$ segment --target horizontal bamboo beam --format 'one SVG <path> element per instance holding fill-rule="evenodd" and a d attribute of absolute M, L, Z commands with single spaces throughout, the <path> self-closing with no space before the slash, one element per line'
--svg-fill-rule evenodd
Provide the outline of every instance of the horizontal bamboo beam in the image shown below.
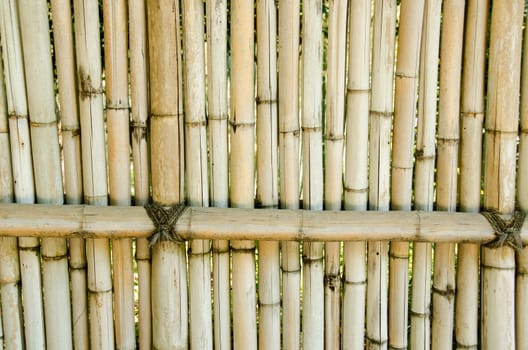
<path fill-rule="evenodd" d="M 261 240 L 322 241 L 381 241 L 396 240 L 400 241 L 484 243 L 493 240 L 495 236 L 492 227 L 482 215 L 475 213 L 424 212 L 418 211 L 407 212 L 395 211 L 386 212 L 370 211 L 315 211 L 275 209 L 202 208 L 188 207 L 176 223 L 176 232 L 184 239 Z M 66 237 L 107 238 L 117 239 L 131 237 L 140 238 L 149 237 L 155 228 L 143 207 L 121 206 L 106 207 L 74 205 L 0 204 L 0 236 Z M 528 226 L 525 221 L 521 231 L 521 237 L 524 243 L 528 243 Z"/>

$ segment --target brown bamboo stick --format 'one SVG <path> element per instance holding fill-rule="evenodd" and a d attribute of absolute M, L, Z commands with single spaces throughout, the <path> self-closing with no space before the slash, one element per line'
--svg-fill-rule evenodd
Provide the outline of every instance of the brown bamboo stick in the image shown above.
<path fill-rule="evenodd" d="M 84 198 L 85 204 L 106 206 L 108 199 L 106 162 L 103 113 L 102 77 L 99 23 L 99 9 L 97 1 L 77 0 L 74 5 L 78 81 L 80 98 L 79 103 L 82 138 L 82 155 Z M 86 243 L 86 251 L 88 272 L 89 308 L 90 330 L 90 341 L 92 349 L 114 349 L 114 340 L 112 299 L 112 286 L 109 243 L 107 239 L 88 239 Z"/>
<path fill-rule="evenodd" d="M 63 203 L 62 171 L 60 161 L 60 155 L 54 91 L 53 70 L 51 58 L 48 10 L 48 5 L 46 1 L 19 1 L 21 32 L 22 36 L 29 111 L 30 115 L 33 158 L 35 171 L 36 198 L 38 203 L 59 205 Z M 42 242 L 42 266 L 44 302 L 46 330 L 46 347 L 56 349 L 72 349 L 72 336 L 71 308 L 66 240 L 62 238 L 44 238 Z"/>
<path fill-rule="evenodd" d="M 127 10 L 125 1 L 111 1 L 105 0 L 103 4 L 103 10 L 105 42 L 104 60 L 105 64 L 107 124 L 108 141 L 109 185 L 109 199 L 111 205 L 131 205 L 130 186 L 130 141 L 129 132 L 128 69 Z M 132 239 L 123 239 L 112 241 L 112 257 L 113 269 L 115 340 L 117 349 L 136 349 L 134 310 L 134 279 L 132 261 Z"/>
<path fill-rule="evenodd" d="M 424 6 L 424 19 L 421 33 L 422 37 L 422 43 L 420 52 L 419 95 L 417 136 L 416 147 L 416 171 L 414 183 L 415 205 L 416 210 L 433 211 L 434 186 L 435 152 L 436 114 L 439 45 L 440 33 L 441 1 L 433 0 L 427 0 Z M 422 243 L 414 242 L 413 247 L 413 256 L 412 273 L 413 279 L 412 290 L 410 347 L 430 349 L 430 307 L 432 250 L 430 243 Z"/>
<path fill-rule="evenodd" d="M 343 174 L 343 154 L 344 134 L 346 67 L 346 53 L 348 0 L 329 2 L 328 31 L 328 42 L 326 100 L 325 171 L 325 188 L 324 205 L 326 210 L 341 210 Z M 324 305 L 325 321 L 325 349 L 340 349 L 340 301 L 341 289 L 340 260 L 341 242 L 326 242 L 325 247 L 325 276 L 324 281 L 325 287 L 324 291 L 325 295 Z"/>
<path fill-rule="evenodd" d="M 303 16 L 302 20 L 303 36 L 302 40 L 303 44 L 302 115 L 303 148 L 302 152 L 303 164 L 303 208 L 316 211 L 323 210 L 323 174 L 322 141 L 322 51 L 323 44 L 322 37 L 322 0 L 303 2 Z M 324 296 L 324 277 L 323 256 L 324 244 L 321 242 L 305 243 L 303 244 L 302 315 L 302 349 L 320 349 L 324 347 Z"/>
<path fill-rule="evenodd" d="M 256 3 L 257 58 L 257 176 L 256 205 L 263 208 L 273 208 L 278 206 L 278 167 L 277 136 L 278 132 L 277 119 L 277 39 L 276 34 L 277 30 L 276 7 L 274 1 L 260 1 Z M 264 242 L 259 242 L 258 258 L 259 300 L 259 348 L 266 349 L 277 349 L 281 347 L 280 314 L 280 267 L 279 242 Z M 281 27 L 278 34 L 282 33 Z"/>
<path fill-rule="evenodd" d="M 515 207 L 516 148 L 518 133 L 520 76 L 522 40 L 522 26 L 524 5 L 524 1 L 493 1 L 492 10 L 489 53 L 487 115 L 485 126 L 485 148 L 484 207 L 504 213 L 511 213 Z M 506 247 L 495 249 L 482 247 L 481 294 L 481 349 L 516 349 L 515 336 L 515 257 L 513 249 Z"/>
<path fill-rule="evenodd" d="M 370 36 L 371 0 L 351 0 L 349 6 L 349 42 L 348 57 L 349 63 L 347 87 L 346 134 L 346 148 L 344 186 L 344 209 L 364 211 L 367 207 L 368 183 L 368 129 L 370 82 Z M 344 277 L 342 323 L 342 342 L 343 348 L 352 349 L 364 349 L 366 296 L 366 242 L 353 243 L 345 241 L 344 252 Z"/>
<path fill-rule="evenodd" d="M 480 211 L 481 188 L 482 138 L 482 127 L 484 115 L 484 103 L 486 43 L 488 24 L 488 0 L 472 0 L 467 3 L 467 17 L 465 29 L 465 41 L 475 45 L 464 45 L 462 85 L 461 112 L 460 178 L 459 193 L 461 211 L 476 212 Z M 455 315 L 455 333 L 457 348 L 478 348 L 479 341 L 478 337 L 479 281 L 479 264 L 480 250 L 478 245 L 472 244 L 459 244 L 458 246 Z"/>
<path fill-rule="evenodd" d="M 207 163 L 205 92 L 205 75 L 204 26 L 203 20 L 204 10 L 202 0 L 187 0 L 182 3 L 184 65 L 185 136 L 186 164 L 188 203 L 194 206 L 209 206 L 208 170 Z M 190 326 L 190 348 L 213 349 L 213 339 L 211 307 L 211 288 L 210 284 L 211 266 L 210 258 L 211 244 L 209 240 L 194 240 L 189 243 L 189 304 Z"/>
<path fill-rule="evenodd" d="M 14 192 L 17 203 L 33 203 L 35 199 L 35 194 L 29 130 L 28 112 L 24 74 L 21 39 L 18 8 L 17 4 L 11 1 L 5 1 L 2 8 L 3 24 L 1 36 L 6 70 L 5 75 L 7 90 L 7 99 L 11 147 L 12 166 L 14 183 Z M 45 338 L 40 266 L 39 240 L 35 238 L 21 238 L 19 240 L 19 249 L 20 271 L 23 283 L 22 292 L 22 301 L 24 312 L 24 330 L 27 349 L 43 349 L 45 345 Z"/>
<path fill-rule="evenodd" d="M 182 64 L 179 14 L 179 4 L 173 0 L 153 0 L 147 2 L 150 68 L 149 72 L 151 97 L 151 145 L 152 189 L 153 201 L 166 205 L 172 205 L 184 200 L 184 162 Z M 164 241 L 156 244 L 152 250 L 152 326 L 153 348 L 163 348 L 186 349 L 188 345 L 188 325 L 186 267 L 186 257 L 185 244 Z"/>
<path fill-rule="evenodd" d="M 63 157 L 65 202 L 69 204 L 81 204 L 83 195 L 82 186 L 80 132 L 78 106 L 78 99 L 75 72 L 75 61 L 72 26 L 71 21 L 71 5 L 69 1 L 59 0 L 52 0 L 51 7 L 54 42 L 54 49 L 58 84 L 59 100 L 59 108 L 61 119 L 61 129 Z M 70 238 L 69 243 L 69 256 L 71 287 L 71 307 L 73 323 L 73 345 L 75 349 L 87 349 L 89 345 L 87 297 L 86 290 L 86 266 L 85 243 L 82 238 Z"/>
<path fill-rule="evenodd" d="M 21 309 L 21 302 L 19 285 L 20 281 L 20 275 L 19 260 L 17 246 L 17 239 L 14 237 L 0 237 L 0 292 L 2 303 L 2 320 L 3 342 L 2 346 L 6 349 L 18 349 L 24 347 L 23 320 Z M 0 203 L 12 203 L 14 194 L 11 161 L 6 94 L 3 78 L 0 82 Z M 0 60 L 0 76 L 4 77 L 3 63 Z M 4 28 L 3 16 L 0 16 L 0 26 Z"/>
<path fill-rule="evenodd" d="M 207 84 L 209 139 L 210 151 L 210 197 L 211 205 L 217 207 L 228 207 L 228 168 L 227 125 L 228 119 L 227 88 L 227 0 L 209 0 L 206 2 L 207 38 Z M 231 334 L 230 271 L 229 241 L 213 241 L 213 279 L 214 301 L 214 343 L 216 349 L 231 349 Z"/>
<path fill-rule="evenodd" d="M 148 204 L 150 193 L 150 173 L 148 147 L 147 122 L 148 118 L 148 61 L 146 3 L 141 0 L 130 0 L 128 4 L 129 26 L 128 25 L 129 39 L 131 112 L 132 142 L 132 155 L 134 174 L 134 204 L 140 206 Z M 152 345 L 151 295 L 150 290 L 151 273 L 150 250 L 148 239 L 136 239 L 136 261 L 138 273 L 138 326 L 139 330 L 138 343 L 140 350 L 150 350 Z"/>

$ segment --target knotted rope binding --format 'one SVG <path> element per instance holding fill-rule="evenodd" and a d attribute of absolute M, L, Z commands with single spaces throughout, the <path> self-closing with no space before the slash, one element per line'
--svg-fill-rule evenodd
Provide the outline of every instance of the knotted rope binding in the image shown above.
<path fill-rule="evenodd" d="M 145 210 L 155 226 L 155 230 L 148 240 L 151 247 L 158 241 L 171 241 L 181 243 L 185 241 L 176 231 L 174 227 L 180 217 L 186 209 L 185 203 L 181 202 L 167 209 L 164 207 L 156 203 L 149 203 L 144 206 Z"/>
<path fill-rule="evenodd" d="M 523 211 L 516 210 L 510 220 L 503 220 L 501 216 L 497 212 L 491 211 L 484 211 L 480 213 L 485 217 L 492 227 L 497 237 L 492 241 L 486 244 L 487 247 L 492 248 L 498 248 L 502 247 L 506 244 L 518 251 L 523 248 L 523 243 L 520 234 L 526 215 Z"/>

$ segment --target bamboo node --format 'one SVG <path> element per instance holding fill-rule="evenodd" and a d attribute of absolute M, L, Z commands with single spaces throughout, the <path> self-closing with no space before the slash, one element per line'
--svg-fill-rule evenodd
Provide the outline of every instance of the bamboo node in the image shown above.
<path fill-rule="evenodd" d="M 382 346 L 386 344 L 387 344 L 387 340 L 382 340 L 374 339 L 368 336 L 366 337 L 367 343 L 375 345 Z"/>
<path fill-rule="evenodd" d="M 520 133 L 523 135 L 527 134 L 528 136 L 528 128 L 524 128 L 522 129 L 521 129 Z"/>
<path fill-rule="evenodd" d="M 106 106 L 106 109 L 109 110 L 124 110 L 128 111 L 130 108 L 127 102 L 123 102 L 117 101 L 119 102 L 111 102 L 113 103 L 108 102 Z"/>
<path fill-rule="evenodd" d="M 452 288 L 443 289 L 437 288 L 433 286 L 432 289 L 433 294 L 436 294 L 444 297 L 448 299 L 449 300 L 453 300 L 455 297 L 456 292 L 454 288 L 450 287 Z"/>
<path fill-rule="evenodd" d="M 28 119 L 28 115 L 25 115 L 19 114 L 15 112 L 11 112 L 8 114 L 8 118 L 13 120 L 20 119 Z"/>
<path fill-rule="evenodd" d="M 485 128 L 485 132 L 488 134 L 496 136 L 495 135 L 501 136 L 504 135 L 517 136 L 518 134 L 518 130 L 502 130 L 494 128 Z"/>
<path fill-rule="evenodd" d="M 360 94 L 366 94 L 370 93 L 370 89 L 354 88 L 347 88 L 347 95 Z"/>
<path fill-rule="evenodd" d="M 497 212 L 491 211 L 484 211 L 480 213 L 485 217 L 492 227 L 496 236 L 494 240 L 486 244 L 486 247 L 493 248 L 493 249 L 502 247 L 506 244 L 516 250 L 521 251 L 523 247 L 523 243 L 520 235 L 520 231 L 524 223 L 526 215 L 524 212 L 516 210 L 510 220 L 504 220 Z"/>
<path fill-rule="evenodd" d="M 334 275 L 326 275 L 324 278 L 324 282 L 327 287 L 333 291 L 337 288 L 339 288 L 341 280 L 340 276 L 338 275 L 332 274 Z"/>
<path fill-rule="evenodd" d="M 462 119 L 463 118 L 474 119 L 483 120 L 484 116 L 484 113 L 482 112 L 461 112 Z"/>
<path fill-rule="evenodd" d="M 456 348 L 459 349 L 470 349 L 474 350 L 478 349 L 478 344 L 472 345 L 466 345 L 461 343 L 457 341 L 456 342 Z"/>
<path fill-rule="evenodd" d="M 380 111 L 370 110 L 370 114 L 372 117 L 376 117 L 380 119 L 391 119 L 393 115 L 393 112 L 391 111 Z"/>
<path fill-rule="evenodd" d="M 268 104 L 270 105 L 278 103 L 276 99 L 271 99 L 261 98 L 257 97 L 256 102 L 257 105 L 264 105 Z"/>
<path fill-rule="evenodd" d="M 360 188 L 356 188 L 348 186 L 344 186 L 344 191 L 348 193 L 359 193 L 359 194 L 363 193 L 367 193 L 368 191 L 368 187 Z"/>
<path fill-rule="evenodd" d="M 30 121 L 30 126 L 33 127 L 44 127 L 55 126 L 57 125 L 57 121 L 55 120 L 48 122 L 38 122 Z"/>
<path fill-rule="evenodd" d="M 185 241 L 174 228 L 175 225 L 178 220 L 185 211 L 186 207 L 184 202 L 181 202 L 167 209 L 156 203 L 151 203 L 144 206 L 145 210 L 155 226 L 155 230 L 148 240 L 151 247 L 157 242 L 166 240 L 181 243 Z"/>
<path fill-rule="evenodd" d="M 417 79 L 417 75 L 407 74 L 403 72 L 396 72 L 395 75 L 396 78 L 403 79 L 403 78 L 410 79 Z"/>

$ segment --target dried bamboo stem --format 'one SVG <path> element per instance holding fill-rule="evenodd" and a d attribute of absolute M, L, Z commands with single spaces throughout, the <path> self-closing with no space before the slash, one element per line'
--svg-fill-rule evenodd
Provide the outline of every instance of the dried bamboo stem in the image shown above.
<path fill-rule="evenodd" d="M 206 4 L 207 22 L 207 85 L 209 138 L 210 152 L 210 187 L 211 205 L 217 207 L 228 207 L 228 168 L 227 133 L 228 112 L 227 95 L 227 0 L 208 0 Z M 213 241 L 214 327 L 214 344 L 217 349 L 231 349 L 230 275 L 229 241 Z"/>
<path fill-rule="evenodd" d="M 99 10 L 97 1 L 77 0 L 74 4 L 77 66 L 80 101 L 80 120 L 82 135 L 82 155 L 84 198 L 86 204 L 106 206 L 107 202 L 106 163 L 103 114 L 102 75 L 101 61 L 99 23 Z M 109 243 L 107 239 L 88 239 L 86 243 L 86 250 L 88 270 L 89 309 L 90 323 L 90 341 L 92 349 L 114 349 L 114 343 L 112 297 L 112 286 Z"/>
<path fill-rule="evenodd" d="M 488 24 L 488 0 L 470 0 L 467 5 L 465 41 L 475 45 L 465 45 L 463 66 L 461 110 L 461 130 L 460 177 L 459 193 L 461 210 L 467 212 L 476 212 L 480 211 L 482 148 L 482 128 L 484 113 L 484 103 L 486 44 L 486 40 Z M 480 249 L 478 245 L 470 244 L 458 244 L 458 263 L 455 314 L 455 333 L 457 348 L 478 348 L 479 266 Z"/>
<path fill-rule="evenodd" d="M 147 10 L 149 42 L 151 107 L 151 156 L 153 201 L 166 205 L 172 205 L 183 200 L 184 185 L 183 102 L 181 49 L 179 4 L 173 0 L 152 0 L 147 2 Z M 188 325 L 186 267 L 186 259 L 185 244 L 164 241 L 156 244 L 152 250 L 152 288 L 153 348 L 163 348 L 186 349 L 188 345 Z"/>
<path fill-rule="evenodd" d="M 257 83 L 257 178 L 256 201 L 258 206 L 265 208 L 278 207 L 278 177 L 277 126 L 277 61 L 276 35 L 277 29 L 276 8 L 275 1 L 259 0 L 256 5 L 257 15 Z M 280 317 L 280 265 L 279 242 L 259 242 L 258 264 L 259 268 L 259 348 L 266 349 L 279 349 L 281 344 Z M 278 30 L 281 34 L 282 27 Z M 288 15 L 288 20 L 292 19 Z"/>
<path fill-rule="evenodd" d="M 485 149 L 484 208 L 494 209 L 502 213 L 511 213 L 515 208 L 516 147 L 518 134 L 518 117 L 521 57 L 522 25 L 524 1 L 494 1 L 492 11 L 489 55 L 487 111 L 485 141 Z M 482 252 L 481 291 L 481 349 L 515 349 L 515 255 L 511 248 L 492 249 L 483 247 Z"/>
<path fill-rule="evenodd" d="M 129 28 L 130 82 L 131 102 L 132 136 L 132 152 L 134 175 L 134 204 L 140 206 L 148 204 L 150 193 L 150 180 L 147 127 L 148 111 L 148 61 L 146 5 L 143 0 L 128 0 Z M 139 334 L 138 345 L 141 350 L 150 350 L 152 345 L 151 297 L 150 288 L 151 275 L 150 248 L 147 239 L 136 239 L 136 259 L 138 274 L 138 290 L 139 298 L 138 302 Z"/>

